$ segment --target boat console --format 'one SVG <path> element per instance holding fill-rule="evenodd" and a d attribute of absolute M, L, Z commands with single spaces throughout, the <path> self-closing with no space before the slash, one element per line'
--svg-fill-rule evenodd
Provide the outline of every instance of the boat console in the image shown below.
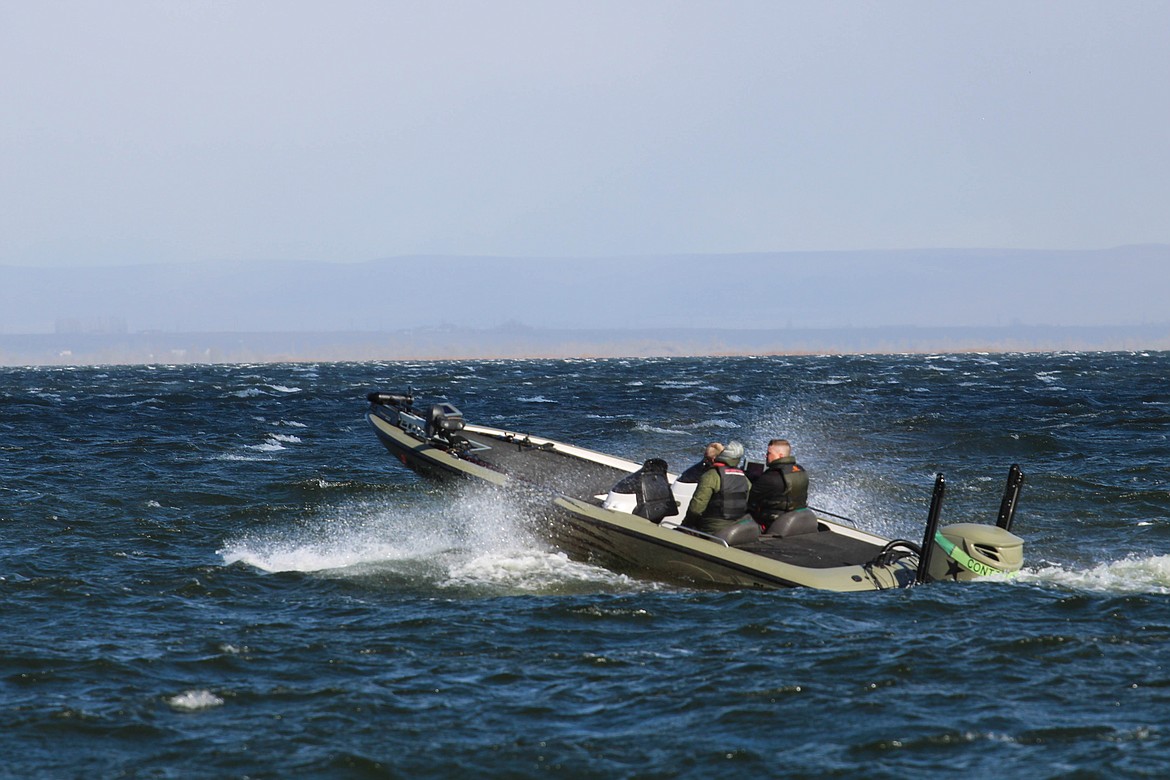
<path fill-rule="evenodd" d="M 453 434 L 463 430 L 465 423 L 461 412 L 450 403 L 440 403 L 431 406 L 427 419 L 426 432 L 428 437 L 437 437 L 450 441 Z"/>

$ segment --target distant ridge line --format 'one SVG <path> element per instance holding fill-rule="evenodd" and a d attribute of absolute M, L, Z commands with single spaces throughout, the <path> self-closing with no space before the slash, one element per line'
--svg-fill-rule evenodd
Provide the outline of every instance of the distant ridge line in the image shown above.
<path fill-rule="evenodd" d="M 553 258 L 407 256 L 353 263 L 311 261 L 56 268 L 0 267 L 0 334 L 43 334 L 69 330 L 92 331 L 98 322 L 108 331 L 193 333 L 330 332 L 393 331 L 444 323 L 466 328 L 491 328 L 516 319 L 544 329 L 613 329 L 682 328 L 724 329 L 958 327 L 1007 326 L 1019 322 L 1072 326 L 1136 325 L 1164 320 L 1170 281 L 1170 246 L 1155 245 L 1101 250 L 941 249 L 797 251 L 592 258 L 585 262 Z"/>
<path fill-rule="evenodd" d="M 207 363 L 345 362 L 410 360 L 560 358 L 625 358 L 831 354 L 1000 353 L 1080 351 L 1170 351 L 1170 322 L 1150 325 L 1098 327 L 1023 325 L 996 327 L 807 328 L 763 329 L 541 329 L 514 322 L 488 330 L 442 325 L 389 331 L 140 333 L 77 333 L 0 335 L 0 366 L 22 366 Z"/>

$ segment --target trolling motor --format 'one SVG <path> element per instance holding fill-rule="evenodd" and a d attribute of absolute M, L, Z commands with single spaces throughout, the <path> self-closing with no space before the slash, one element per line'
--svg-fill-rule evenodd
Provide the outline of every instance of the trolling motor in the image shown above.
<path fill-rule="evenodd" d="M 414 398 L 412 389 L 408 389 L 407 393 L 403 394 L 380 392 L 371 392 L 367 394 L 367 400 L 372 405 L 391 406 L 402 411 L 411 412 Z"/>

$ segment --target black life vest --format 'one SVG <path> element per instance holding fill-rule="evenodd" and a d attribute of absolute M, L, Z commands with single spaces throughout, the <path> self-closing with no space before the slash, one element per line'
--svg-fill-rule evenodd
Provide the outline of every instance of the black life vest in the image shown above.
<path fill-rule="evenodd" d="M 750 488 L 750 481 L 741 469 L 729 466 L 717 461 L 712 467 L 717 470 L 720 477 L 720 488 L 711 498 L 702 516 L 706 518 L 716 518 L 728 520 L 737 520 L 747 513 L 747 504 Z"/>
<path fill-rule="evenodd" d="M 795 458 L 783 458 L 780 463 L 771 464 L 768 469 L 780 472 L 786 487 L 785 493 L 778 506 L 772 508 L 782 511 L 790 511 L 807 507 L 809 481 L 807 472 L 795 462 Z"/>

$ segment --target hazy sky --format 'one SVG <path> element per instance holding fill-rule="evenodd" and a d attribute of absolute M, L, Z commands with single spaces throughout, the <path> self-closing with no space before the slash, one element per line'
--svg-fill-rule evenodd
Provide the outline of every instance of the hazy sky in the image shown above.
<path fill-rule="evenodd" d="M 1122 244 L 1170 242 L 1170 1 L 838 2 L 535 1 L 447 2 L 0 2 L 0 264 L 26 266 L 271 259 L 354 261 L 415 253 L 570 256 L 931 247 L 1105 248 Z"/>

